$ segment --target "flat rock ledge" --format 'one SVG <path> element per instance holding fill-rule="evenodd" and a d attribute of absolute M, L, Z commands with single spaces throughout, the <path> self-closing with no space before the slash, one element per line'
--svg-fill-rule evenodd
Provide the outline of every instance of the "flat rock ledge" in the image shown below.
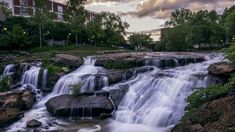
<path fill-rule="evenodd" d="M 105 96 L 97 95 L 99 96 L 91 95 L 80 95 L 76 96 L 72 95 L 60 95 L 62 96 L 58 96 L 51 99 L 46 103 L 47 110 L 54 116 L 65 117 L 100 117 L 104 115 L 104 114 L 108 115 L 107 114 L 111 115 L 115 108 L 111 101 Z"/>

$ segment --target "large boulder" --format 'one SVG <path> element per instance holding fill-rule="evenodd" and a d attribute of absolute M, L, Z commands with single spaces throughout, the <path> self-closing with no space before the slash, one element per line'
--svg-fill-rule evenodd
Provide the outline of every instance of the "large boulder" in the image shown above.
<path fill-rule="evenodd" d="M 92 96 L 82 95 L 78 96 L 68 95 L 63 95 L 52 98 L 46 104 L 47 109 L 52 115 L 57 116 L 67 117 L 71 116 L 82 117 L 92 116 L 93 117 L 99 117 L 102 113 L 111 114 L 114 109 L 114 107 L 110 100 L 105 96 Z"/>
<path fill-rule="evenodd" d="M 234 113 L 235 105 L 235 95 L 231 95 L 231 96 L 224 97 L 207 103 L 200 107 L 195 111 L 193 111 L 191 115 L 187 118 L 186 118 L 185 122 L 179 124 L 173 128 L 172 132 L 190 132 L 195 131 L 204 132 L 208 131 L 215 132 L 221 132 L 221 131 L 225 132 L 229 131 L 234 130 L 235 126 L 235 111 Z"/>
<path fill-rule="evenodd" d="M 21 110 L 26 110 L 30 109 L 35 101 L 35 97 L 33 93 L 31 91 L 25 90 L 27 91 L 15 92 L 10 92 L 4 93 L 0 93 L 0 108 L 15 108 Z"/>
<path fill-rule="evenodd" d="M 82 59 L 79 57 L 67 54 L 56 54 L 53 60 L 55 63 L 66 65 L 73 67 L 77 67 L 81 65 L 82 63 Z"/>
<path fill-rule="evenodd" d="M 208 69 L 209 73 L 213 74 L 214 75 L 228 75 L 233 72 L 235 71 L 235 69 L 232 65 L 231 63 L 225 62 L 218 62 L 220 63 L 215 63 L 210 65 Z"/>

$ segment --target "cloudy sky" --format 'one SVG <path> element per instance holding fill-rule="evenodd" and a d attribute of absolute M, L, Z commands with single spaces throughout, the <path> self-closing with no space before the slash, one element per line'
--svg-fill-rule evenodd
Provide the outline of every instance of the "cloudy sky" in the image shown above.
<path fill-rule="evenodd" d="M 127 21 L 130 25 L 128 31 L 132 32 L 147 31 L 161 28 L 164 26 L 164 22 L 169 19 L 170 12 L 176 9 L 183 8 L 188 8 L 195 11 L 198 10 L 204 9 L 213 10 L 213 9 L 220 13 L 223 12 L 224 8 L 228 7 L 235 4 L 235 0 L 87 0 L 86 9 L 89 10 L 97 12 L 105 11 L 109 11 L 120 15 L 124 21 Z M 64 2 L 67 0 L 58 0 Z"/>

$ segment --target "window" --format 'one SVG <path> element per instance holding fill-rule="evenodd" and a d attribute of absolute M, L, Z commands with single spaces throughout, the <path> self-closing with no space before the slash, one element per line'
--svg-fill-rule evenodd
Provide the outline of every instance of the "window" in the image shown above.
<path fill-rule="evenodd" d="M 63 7 L 59 5 L 57 8 L 58 8 L 58 12 L 63 13 Z"/>
<path fill-rule="evenodd" d="M 28 6 L 27 8 L 28 4 L 28 0 L 20 0 L 20 6 L 21 4 L 20 10 L 20 14 L 23 15 L 28 15 L 29 11 L 28 13 Z"/>
<path fill-rule="evenodd" d="M 23 6 L 28 6 L 28 0 L 20 0 L 20 5 Z"/>

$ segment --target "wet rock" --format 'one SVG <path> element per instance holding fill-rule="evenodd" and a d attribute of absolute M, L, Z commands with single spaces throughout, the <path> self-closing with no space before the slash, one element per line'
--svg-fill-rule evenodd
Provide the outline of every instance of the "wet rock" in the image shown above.
<path fill-rule="evenodd" d="M 72 116 L 82 117 L 85 116 L 99 117 L 101 113 L 105 113 L 109 114 L 114 110 L 114 106 L 113 105 L 107 97 L 103 96 L 88 96 L 82 95 L 78 96 L 68 95 L 62 95 L 53 98 L 49 100 L 46 104 L 47 109 L 52 115 L 57 116 L 67 117 Z"/>
<path fill-rule="evenodd" d="M 56 63 L 66 65 L 73 67 L 79 67 L 82 63 L 82 59 L 80 57 L 72 56 L 74 55 L 64 54 L 56 54 L 54 59 L 52 60 Z"/>
<path fill-rule="evenodd" d="M 26 110 L 30 109 L 35 101 L 35 99 L 34 95 L 31 91 L 25 90 L 27 91 L 16 92 L 12 92 L 0 93 L 0 108 L 15 108 L 21 110 Z"/>
<path fill-rule="evenodd" d="M 0 125 L 2 125 L 8 123 L 14 122 L 15 120 L 19 119 L 20 113 L 19 109 L 13 108 L 0 108 Z"/>
<path fill-rule="evenodd" d="M 227 62 L 218 62 L 220 63 L 215 63 L 210 65 L 208 69 L 209 73 L 213 74 L 214 75 L 227 75 L 235 71 L 235 68 L 232 66 L 233 65 Z"/>
<path fill-rule="evenodd" d="M 39 121 L 34 119 L 27 122 L 27 127 L 33 128 L 38 127 L 39 127 L 43 124 Z"/>
<path fill-rule="evenodd" d="M 112 89 L 109 91 L 110 97 L 116 106 L 118 106 L 128 90 L 129 90 L 129 85 L 125 84 L 122 84 L 118 86 L 120 88 Z"/>
<path fill-rule="evenodd" d="M 235 115 L 234 111 L 235 107 L 235 95 L 230 95 L 232 96 L 223 97 L 218 99 L 211 102 L 209 102 L 200 107 L 195 111 L 187 118 L 185 122 L 179 124 L 172 129 L 172 132 L 179 132 L 183 131 L 187 132 L 198 131 L 204 132 L 209 131 L 213 132 L 228 131 L 234 130 L 235 126 Z"/>

